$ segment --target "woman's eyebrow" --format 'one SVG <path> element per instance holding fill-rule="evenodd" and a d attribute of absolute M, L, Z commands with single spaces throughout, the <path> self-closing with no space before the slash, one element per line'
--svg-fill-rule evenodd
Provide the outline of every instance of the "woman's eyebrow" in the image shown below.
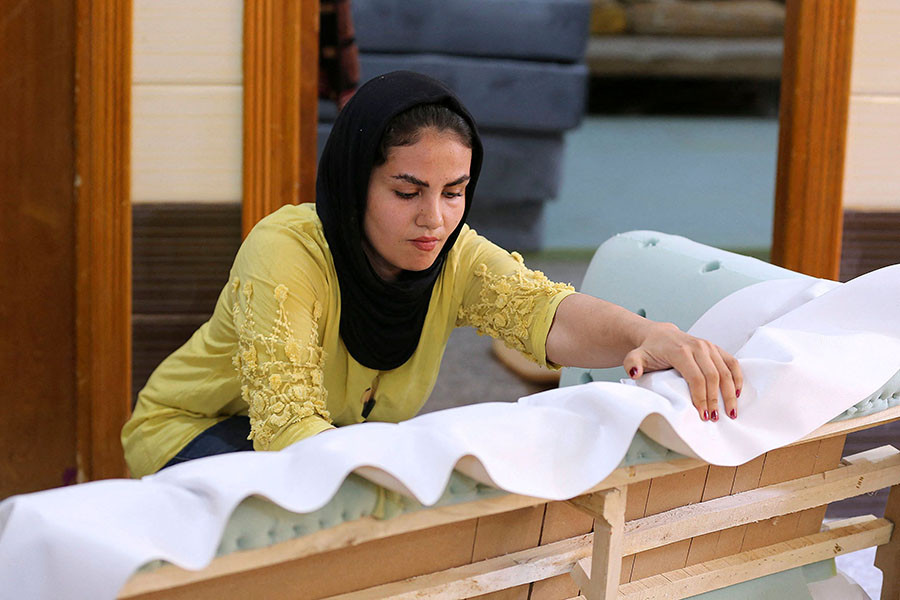
<path fill-rule="evenodd" d="M 412 175 L 403 173 L 405 174 L 392 175 L 391 178 L 402 180 L 426 188 L 431 187 L 428 183 L 419 179 Z M 449 187 L 461 184 L 469 180 L 470 178 L 469 174 L 465 174 L 452 181 L 444 185 L 444 187 Z"/>
<path fill-rule="evenodd" d="M 455 180 L 448 183 L 443 187 L 449 187 L 458 185 L 463 183 L 469 180 L 471 176 L 464 174 Z"/>
<path fill-rule="evenodd" d="M 417 178 L 409 174 L 400 174 L 398 175 L 393 175 L 392 178 L 401 180 L 423 187 L 429 187 L 428 183 Z"/>

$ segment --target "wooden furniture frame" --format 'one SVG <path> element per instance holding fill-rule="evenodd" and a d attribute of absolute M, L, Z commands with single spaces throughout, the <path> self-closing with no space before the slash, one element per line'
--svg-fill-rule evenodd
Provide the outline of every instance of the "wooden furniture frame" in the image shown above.
<path fill-rule="evenodd" d="M 840 459 L 846 433 L 900 419 L 900 406 L 873 415 L 826 425 L 793 445 L 779 448 L 738 467 L 715 467 L 691 457 L 618 469 L 588 493 L 563 503 L 509 495 L 411 513 L 386 521 L 364 518 L 261 549 L 238 552 L 215 559 L 204 571 L 192 572 L 169 566 L 133 577 L 121 592 L 119 598 L 218 598 L 226 594 L 279 598 L 338 598 L 346 600 L 385 598 L 497 598 L 566 599 L 580 595 L 588 600 L 619 598 L 682 598 L 875 545 L 879 546 L 876 563 L 884 572 L 883 599 L 900 599 L 900 533 L 891 533 L 900 519 L 900 450 L 887 446 Z M 820 532 L 826 503 L 891 487 L 886 517 L 863 516 L 837 522 Z"/>

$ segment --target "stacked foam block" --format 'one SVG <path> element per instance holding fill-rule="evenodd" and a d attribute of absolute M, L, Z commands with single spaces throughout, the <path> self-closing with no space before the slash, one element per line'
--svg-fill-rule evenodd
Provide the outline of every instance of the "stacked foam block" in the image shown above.
<path fill-rule="evenodd" d="M 591 8 L 589 0 L 367 0 L 354 0 L 352 6 L 363 81 L 392 70 L 407 69 L 435 77 L 451 87 L 473 114 L 479 126 L 485 148 L 485 161 L 469 223 L 481 233 L 510 250 L 532 250 L 541 247 L 544 203 L 556 197 L 560 187 L 564 132 L 578 126 L 584 112 L 588 74 L 584 62 Z M 336 114 L 334 103 L 320 103 L 319 147 L 321 151 Z"/>

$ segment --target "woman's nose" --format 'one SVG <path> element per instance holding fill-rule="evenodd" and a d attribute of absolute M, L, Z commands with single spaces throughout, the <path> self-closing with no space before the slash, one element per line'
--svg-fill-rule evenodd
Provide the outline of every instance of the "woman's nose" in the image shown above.
<path fill-rule="evenodd" d="M 440 203 L 440 196 L 434 197 L 430 195 L 425 195 L 420 205 L 417 220 L 417 225 L 431 229 L 436 229 L 440 227 L 443 221 Z"/>

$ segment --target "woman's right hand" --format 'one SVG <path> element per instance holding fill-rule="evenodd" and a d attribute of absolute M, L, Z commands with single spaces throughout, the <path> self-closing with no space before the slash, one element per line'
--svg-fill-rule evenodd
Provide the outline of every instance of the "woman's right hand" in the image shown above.
<path fill-rule="evenodd" d="M 721 348 L 703 339 L 689 335 L 670 323 L 648 322 L 641 344 L 626 355 L 623 366 L 632 379 L 637 379 L 646 372 L 672 368 L 679 372 L 689 385 L 692 402 L 701 420 L 717 421 L 721 415 L 719 403 L 720 391 L 724 406 L 724 413 L 733 419 L 737 418 L 737 403 L 743 383 L 743 376 L 738 360 Z"/>

